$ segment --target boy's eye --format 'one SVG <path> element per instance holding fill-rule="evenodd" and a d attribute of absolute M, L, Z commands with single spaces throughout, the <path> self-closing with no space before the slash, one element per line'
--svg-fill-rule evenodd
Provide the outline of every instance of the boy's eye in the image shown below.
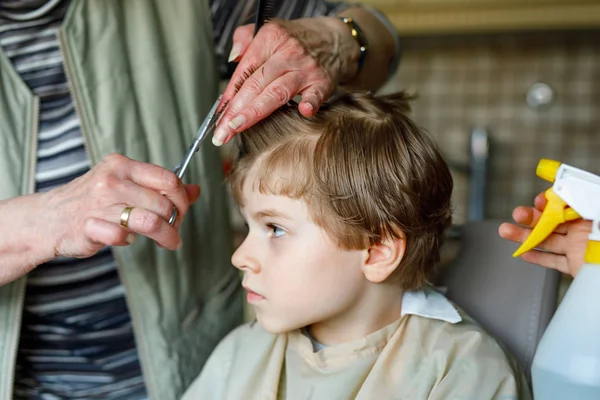
<path fill-rule="evenodd" d="M 272 233 L 272 236 L 276 238 L 279 237 L 284 236 L 286 233 L 286 231 L 280 227 L 276 225 L 272 224 L 267 224 L 267 225 L 270 229 Z"/>

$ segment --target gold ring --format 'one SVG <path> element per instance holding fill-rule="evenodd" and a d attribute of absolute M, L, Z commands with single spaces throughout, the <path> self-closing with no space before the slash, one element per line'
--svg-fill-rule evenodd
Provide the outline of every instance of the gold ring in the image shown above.
<path fill-rule="evenodd" d="M 126 228 L 128 227 L 128 224 L 131 212 L 133 208 L 133 207 L 128 206 L 123 209 L 123 210 L 120 217 L 120 225 Z"/>

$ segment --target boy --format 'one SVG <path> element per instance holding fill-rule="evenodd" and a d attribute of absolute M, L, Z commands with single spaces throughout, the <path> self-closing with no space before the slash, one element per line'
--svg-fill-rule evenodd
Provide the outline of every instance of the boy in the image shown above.
<path fill-rule="evenodd" d="M 282 108 L 260 124 L 240 135 L 238 157 L 229 179 L 232 191 L 250 230 L 247 237 L 232 257 L 233 264 L 244 273 L 243 285 L 258 321 L 238 328 L 219 344 L 202 372 L 183 399 L 411 399 L 530 399 L 526 381 L 495 341 L 440 294 L 430 289 L 444 233 L 451 222 L 451 174 L 433 142 L 407 117 L 407 97 L 401 94 L 376 97 L 366 94 L 344 95 L 322 108 L 316 117 L 306 120 L 291 106 Z"/>

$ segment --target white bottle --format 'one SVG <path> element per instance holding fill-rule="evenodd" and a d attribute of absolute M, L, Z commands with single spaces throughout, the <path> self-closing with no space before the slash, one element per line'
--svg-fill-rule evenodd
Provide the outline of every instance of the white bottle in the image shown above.
<path fill-rule="evenodd" d="M 538 345 L 532 367 L 532 376 L 534 400 L 600 400 L 600 264 L 586 264 L 580 270 Z"/>

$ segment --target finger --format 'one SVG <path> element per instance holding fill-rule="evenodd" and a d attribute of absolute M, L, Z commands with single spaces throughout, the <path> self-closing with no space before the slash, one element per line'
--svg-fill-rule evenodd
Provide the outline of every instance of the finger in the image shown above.
<path fill-rule="evenodd" d="M 228 58 L 228 62 L 239 61 L 240 57 L 241 59 L 252 42 L 253 36 L 254 26 L 253 24 L 249 24 L 237 28 L 234 32 L 232 44 L 232 48 Z"/>
<path fill-rule="evenodd" d="M 188 204 L 190 205 L 197 201 L 200 195 L 200 186 L 195 184 L 185 184 L 184 187 L 188 200 Z M 185 213 L 181 213 L 177 212 L 175 220 L 172 225 L 175 230 L 179 231 L 179 228 L 187 211 Z M 169 221 L 173 212 L 171 205 L 171 211 L 167 220 Z"/>
<path fill-rule="evenodd" d="M 518 206 L 513 211 L 513 220 L 519 224 L 525 225 L 531 227 L 535 227 L 541 217 L 542 213 L 539 209 L 530 207 L 522 206 Z M 555 230 L 554 232 L 562 234 L 567 234 L 567 228 L 564 224 L 560 224 Z"/>
<path fill-rule="evenodd" d="M 173 203 L 165 197 L 152 190 L 139 186 L 129 180 L 120 188 L 120 197 L 128 199 L 127 203 L 133 206 L 145 208 L 161 216 L 168 221 L 171 216 L 173 208 Z M 184 188 L 189 205 L 193 203 L 200 197 L 200 186 L 196 184 L 185 184 Z M 178 212 L 177 221 L 181 221 L 185 214 Z M 174 224 L 175 229 L 178 229 L 179 224 Z"/>
<path fill-rule="evenodd" d="M 230 99 L 224 114 L 214 134 L 215 144 L 225 143 L 237 132 L 241 132 L 267 116 L 274 110 L 285 104 L 299 92 L 300 87 L 300 77 L 298 73 L 289 75 L 283 85 L 279 79 L 287 73 L 286 61 L 276 55 L 270 60 L 256 69 L 243 60 L 237 68 L 245 68 L 249 71 L 255 71 L 248 75 L 242 76 L 236 86 L 236 91 Z M 266 114 L 261 110 L 251 111 L 250 105 L 258 100 L 261 95 L 268 96 L 275 105 L 269 107 L 270 111 Z"/>
<path fill-rule="evenodd" d="M 569 270 L 566 256 L 535 250 L 531 250 L 520 256 L 525 261 L 530 263 L 557 270 L 563 273 L 570 274 Z"/>
<path fill-rule="evenodd" d="M 153 190 L 138 185 L 131 181 L 127 181 L 119 187 L 119 198 L 124 199 L 125 203 L 131 206 L 144 208 L 160 216 L 167 221 L 170 219 L 174 204 L 166 197 Z M 187 191 L 186 193 L 186 200 L 187 198 Z"/>
<path fill-rule="evenodd" d="M 300 43 L 296 41 L 288 43 L 291 36 L 280 24 L 284 22 L 272 21 L 262 28 L 250 43 L 232 76 L 223 94 L 222 104 L 227 104 L 226 112 L 221 119 L 215 131 L 214 141 L 216 145 L 221 145 L 232 130 L 228 124 L 239 110 L 254 97 L 242 101 L 236 98 L 249 77 L 260 71 L 261 74 L 270 74 L 270 78 L 266 78 L 261 86 L 263 89 L 272 81 L 286 72 L 288 67 L 296 63 L 290 62 L 290 57 L 297 57 L 302 54 Z M 259 70 L 268 60 L 272 63 L 272 57 L 278 53 L 286 53 L 272 70 Z M 282 45 L 287 43 L 291 50 L 283 49 Z M 247 84 L 245 90 L 251 90 Z M 295 53 L 293 55 L 287 53 Z"/>
<path fill-rule="evenodd" d="M 228 110 L 232 100 L 241 88 L 247 78 L 259 69 L 275 51 L 270 53 L 266 51 L 272 47 L 264 45 L 264 38 L 262 38 L 262 46 L 257 44 L 263 35 L 262 29 L 257 36 L 257 40 L 251 40 L 244 53 L 244 57 L 240 61 L 231 77 L 229 82 L 223 94 L 223 102 L 228 102 Z"/>
<path fill-rule="evenodd" d="M 127 224 L 127 228 L 132 232 L 140 234 L 154 240 L 157 244 L 170 250 L 178 250 L 181 246 L 181 239 L 177 230 L 172 226 L 162 217 L 151 211 L 140 207 L 133 207 L 130 212 Z M 103 210 L 101 218 L 120 227 L 120 220 L 124 205 L 116 205 Z"/>
<path fill-rule="evenodd" d="M 534 226 L 540 218 L 541 214 L 538 210 L 531 207 L 523 206 L 519 206 L 514 209 L 512 214 L 513 220 L 519 224 L 530 226 Z"/>
<path fill-rule="evenodd" d="M 509 223 L 504 223 L 499 226 L 499 235 L 503 238 L 514 242 L 521 243 L 525 241 L 531 233 L 532 229 L 522 226 Z"/>
<path fill-rule="evenodd" d="M 134 233 L 116 224 L 97 218 L 92 218 L 87 219 L 84 223 L 84 236 L 87 237 L 93 250 L 97 251 L 106 246 L 125 246 L 134 243 L 136 238 Z"/>
<path fill-rule="evenodd" d="M 551 233 L 543 242 L 536 246 L 536 249 L 540 249 L 552 252 L 558 254 L 565 254 L 568 244 L 566 234 Z M 520 243 L 524 242 L 530 235 L 533 229 L 510 224 L 502 224 L 499 228 L 500 236 L 508 240 Z"/>
<path fill-rule="evenodd" d="M 187 184 L 186 183 L 185 188 L 188 198 L 189 204 L 191 205 L 197 201 L 200 196 L 200 187 L 199 185 L 191 184 Z M 177 214 L 176 224 L 175 222 L 173 225 L 176 230 L 179 230 L 179 228 L 183 220 L 183 216 L 179 214 Z"/>
<path fill-rule="evenodd" d="M 519 242 L 521 235 L 517 230 L 522 230 L 526 228 L 524 228 L 510 223 L 502 223 L 498 229 L 499 236 L 507 240 L 515 242 Z"/>
<path fill-rule="evenodd" d="M 189 206 L 187 195 L 182 182 L 173 172 L 162 167 L 129 159 L 125 166 L 126 178 L 140 186 L 154 191 L 161 195 L 164 195 L 177 209 L 179 214 L 185 214 Z"/>
<path fill-rule="evenodd" d="M 534 202 L 535 208 L 541 211 L 543 211 L 547 203 L 547 198 L 546 200 L 545 192 L 542 192 L 538 194 L 534 200 Z"/>
<path fill-rule="evenodd" d="M 298 93 L 300 87 L 299 74 L 289 73 L 277 79 L 264 89 L 265 90 L 241 110 L 232 121 L 239 118 L 243 121 L 241 125 L 235 127 L 235 129 L 231 129 L 225 140 L 225 143 L 229 142 L 237 133 L 245 130 L 257 123 L 288 102 Z M 233 128 L 230 123 L 230 128 Z"/>
<path fill-rule="evenodd" d="M 185 188 L 188 199 L 188 201 L 190 205 L 196 202 L 200 196 L 201 192 L 201 188 L 199 185 L 195 184 L 185 184 L 184 187 Z"/>
<path fill-rule="evenodd" d="M 328 90 L 327 87 L 319 85 L 313 85 L 307 89 L 302 92 L 302 100 L 298 107 L 301 114 L 306 117 L 311 117 L 315 115 L 318 110 L 325 100 L 327 98 L 331 95 L 332 90 Z"/>

